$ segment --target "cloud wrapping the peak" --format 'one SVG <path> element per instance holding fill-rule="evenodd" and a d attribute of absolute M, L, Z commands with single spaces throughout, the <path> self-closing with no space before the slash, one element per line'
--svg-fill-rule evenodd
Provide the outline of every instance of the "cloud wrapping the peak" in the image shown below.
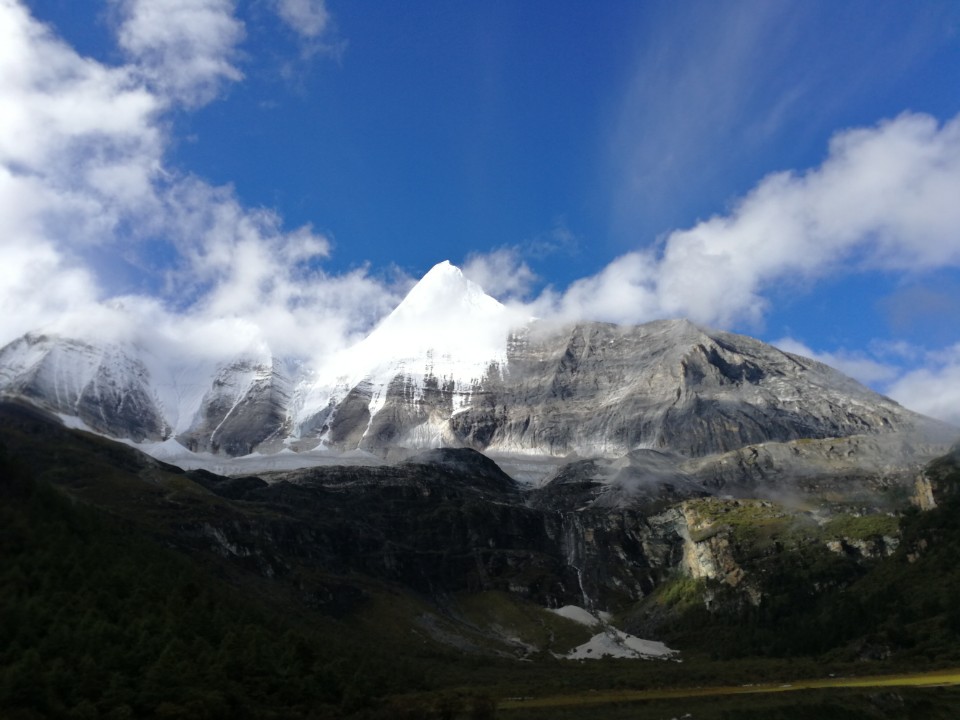
<path fill-rule="evenodd" d="M 504 301 L 514 301 L 527 296 L 537 279 L 536 275 L 522 258 L 516 248 L 502 247 L 488 253 L 473 253 L 467 257 L 462 269 L 464 275 L 484 289 L 489 294 Z"/>
<path fill-rule="evenodd" d="M 781 172 L 767 176 L 726 215 L 713 217 L 688 229 L 672 232 L 664 239 L 658 253 L 638 250 L 616 259 L 598 275 L 575 283 L 553 303 L 555 311 L 565 316 L 578 316 L 617 322 L 639 322 L 660 317 L 684 316 L 703 323 L 727 327 L 742 322 L 759 324 L 768 308 L 767 292 L 780 283 L 810 283 L 839 272 L 862 272 L 872 270 L 921 271 L 933 268 L 960 266 L 960 155 L 960 117 L 941 125 L 931 116 L 907 113 L 872 127 L 838 132 L 822 165 L 803 173 Z"/>

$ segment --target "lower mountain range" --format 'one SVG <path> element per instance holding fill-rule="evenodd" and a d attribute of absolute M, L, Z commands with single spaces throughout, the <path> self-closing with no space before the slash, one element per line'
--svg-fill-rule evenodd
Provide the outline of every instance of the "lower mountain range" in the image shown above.
<path fill-rule="evenodd" d="M 25 403 L 0 403 L 0 542 L 5 560 L 0 576 L 0 705 L 4 717 L 153 717 L 414 718 L 494 717 L 503 698 L 554 693 L 612 692 L 617 688 L 754 682 L 907 669 L 924 670 L 960 662 L 956 514 L 960 509 L 960 446 L 923 467 L 909 483 L 900 475 L 828 482 L 826 473 L 773 499 L 711 493 L 706 486 L 666 479 L 647 493 L 632 493 L 597 477 L 641 475 L 662 461 L 653 450 L 631 453 L 625 462 L 585 460 L 568 463 L 538 487 L 518 484 L 487 457 L 469 448 L 429 450 L 390 466 L 331 466 L 231 477 L 164 464 L 122 443 L 64 426 L 57 417 Z M 856 439 L 815 442 L 824 458 L 867 442 Z M 903 698 L 894 706 L 864 717 L 907 717 Z M 722 703 L 696 716 L 724 717 Z M 550 717 L 510 710 L 503 717 Z"/>

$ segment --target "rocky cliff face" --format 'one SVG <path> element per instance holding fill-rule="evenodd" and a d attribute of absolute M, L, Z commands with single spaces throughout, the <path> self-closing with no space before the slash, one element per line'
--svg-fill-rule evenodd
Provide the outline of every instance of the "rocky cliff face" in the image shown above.
<path fill-rule="evenodd" d="M 960 441 L 946 453 L 925 467 L 917 474 L 915 479 L 913 501 L 922 510 L 931 510 L 947 501 L 960 495 Z"/>
<path fill-rule="evenodd" d="M 697 457 L 771 441 L 887 433 L 927 426 L 924 419 L 819 363 L 782 352 L 750 338 L 705 330 L 683 320 L 656 322 L 630 328 L 593 323 L 552 331 L 534 326 L 511 340 L 503 373 L 486 379 L 478 388 L 471 406 L 449 420 L 452 435 L 463 444 L 501 452 L 538 450 L 559 456 L 574 452 L 584 456 L 623 455 L 637 448 L 668 449 L 686 456 Z"/>
<path fill-rule="evenodd" d="M 704 458 L 682 459 L 677 468 L 696 482 L 714 490 L 752 497 L 780 497 L 799 494 L 820 497 L 845 498 L 852 501 L 859 496 L 875 498 L 877 494 L 894 488 L 906 488 L 912 483 L 918 468 L 943 451 L 943 444 L 926 440 L 914 433 L 892 433 L 884 435 L 865 435 L 820 439 L 803 439 L 786 442 L 767 442 Z"/>
<path fill-rule="evenodd" d="M 890 555 L 898 546 L 896 517 L 876 509 L 814 508 L 808 503 L 788 505 L 765 500 L 714 497 L 702 488 L 659 485 L 660 495 L 634 496 L 608 503 L 606 485 L 590 481 L 592 461 L 574 462 L 539 489 L 522 489 L 485 456 L 468 449 L 434 450 L 392 467 L 327 467 L 253 478 L 227 479 L 196 471 L 190 477 L 215 493 L 258 511 L 241 521 L 220 519 L 179 528 L 195 545 L 251 565 L 266 574 L 285 575 L 301 564 L 340 574 L 358 573 L 413 588 L 437 599 L 461 592 L 504 590 L 552 608 L 572 604 L 592 609 L 624 608 L 643 599 L 669 579 L 688 578 L 744 604 L 758 606 L 768 593 L 783 590 L 769 586 L 767 574 L 784 557 L 819 558 L 837 556 L 851 568 Z"/>
<path fill-rule="evenodd" d="M 210 520 L 179 527 L 192 543 L 275 575 L 289 573 L 294 565 L 304 564 L 340 574 L 354 572 L 401 584 L 432 596 L 486 590 L 507 591 L 555 608 L 571 603 L 603 608 L 650 593 L 680 554 L 679 540 L 638 511 L 547 509 L 527 497 L 497 466 L 473 450 L 435 450 L 393 467 L 318 468 L 274 475 L 269 483 L 253 479 L 229 480 L 198 471 L 190 476 L 216 494 L 268 511 L 243 520 Z"/>

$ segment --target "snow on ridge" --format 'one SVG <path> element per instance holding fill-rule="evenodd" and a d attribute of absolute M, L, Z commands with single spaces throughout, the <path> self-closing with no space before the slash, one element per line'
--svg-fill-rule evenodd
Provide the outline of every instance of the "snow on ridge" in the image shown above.
<path fill-rule="evenodd" d="M 433 377 L 467 380 L 481 378 L 490 362 L 505 356 L 509 320 L 507 308 L 484 292 L 479 286 L 464 277 L 459 269 L 444 261 L 430 270 L 395 309 L 363 340 L 345 352 L 340 362 L 346 376 L 384 376 L 401 367 L 418 375 L 428 370 Z"/>

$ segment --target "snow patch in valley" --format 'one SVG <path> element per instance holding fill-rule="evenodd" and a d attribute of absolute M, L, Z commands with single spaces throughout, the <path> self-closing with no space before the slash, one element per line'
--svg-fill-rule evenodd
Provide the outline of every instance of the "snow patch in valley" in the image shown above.
<path fill-rule="evenodd" d="M 603 632 L 593 636 L 588 642 L 579 646 L 565 656 L 569 659 L 600 659 L 604 657 L 643 659 L 670 659 L 679 654 L 661 642 L 641 639 L 610 626 L 606 626 Z"/>
<path fill-rule="evenodd" d="M 560 616 L 589 627 L 593 627 L 601 624 L 601 620 L 596 616 L 585 609 L 574 605 L 568 605 L 557 609 L 551 609 L 550 611 Z"/>
<path fill-rule="evenodd" d="M 604 612 L 594 613 L 576 605 L 569 605 L 549 611 L 580 624 L 601 630 L 589 640 L 562 657 L 569 659 L 600 659 L 604 657 L 635 659 L 670 659 L 675 657 L 678 653 L 661 642 L 642 639 L 624 632 L 609 624 L 610 615 Z"/>

